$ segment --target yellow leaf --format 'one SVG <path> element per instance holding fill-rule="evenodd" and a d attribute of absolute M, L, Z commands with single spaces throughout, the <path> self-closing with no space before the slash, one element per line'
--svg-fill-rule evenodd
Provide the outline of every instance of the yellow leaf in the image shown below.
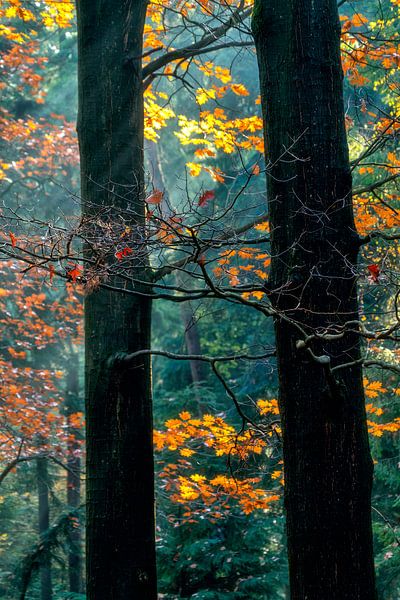
<path fill-rule="evenodd" d="M 196 177 L 200 175 L 202 169 L 201 165 L 191 162 L 189 162 L 185 164 L 189 169 L 189 174 L 194 177 Z"/>

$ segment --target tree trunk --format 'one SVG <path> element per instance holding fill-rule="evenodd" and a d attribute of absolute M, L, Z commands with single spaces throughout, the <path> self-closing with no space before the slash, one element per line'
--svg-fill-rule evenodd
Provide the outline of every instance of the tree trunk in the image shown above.
<path fill-rule="evenodd" d="M 87 457 L 87 600 L 154 600 L 156 596 L 156 581 L 154 525 L 154 472 L 152 446 L 152 415 L 149 356 L 141 357 L 134 363 L 122 364 L 113 360 L 118 355 L 150 347 L 150 300 L 142 296 L 99 289 L 85 298 Z M 141 63 L 143 31 L 147 2 L 138 0 L 78 0 L 79 102 L 78 132 L 80 141 L 83 216 L 94 223 L 98 218 L 99 209 L 106 207 L 101 219 L 119 223 L 122 215 L 132 231 L 144 222 L 143 179 L 143 109 Z M 140 279 L 145 276 L 146 264 L 136 265 L 135 275 Z M 115 277 L 106 282 L 116 285 Z M 87 246 L 86 257 L 91 256 Z"/>
<path fill-rule="evenodd" d="M 72 351 L 69 355 L 69 363 L 67 367 L 66 414 L 68 427 L 67 472 L 67 503 L 70 509 L 78 509 L 80 505 L 81 485 L 81 459 L 79 453 L 79 439 L 81 435 L 80 431 L 73 423 L 71 417 L 73 414 L 81 410 L 79 388 L 79 366 L 78 353 Z M 68 553 L 69 591 L 78 594 L 82 592 L 82 575 L 81 524 L 77 517 L 73 520 L 70 536 L 71 546 Z"/>
<path fill-rule="evenodd" d="M 46 458 L 40 458 L 36 460 L 37 468 L 38 503 L 38 523 L 39 537 L 42 540 L 49 528 L 49 489 L 48 462 Z M 40 596 L 41 600 L 52 600 L 51 556 L 47 550 L 42 553 L 40 561 Z"/>
<path fill-rule="evenodd" d="M 201 355 L 202 353 L 199 331 L 195 315 L 190 302 L 181 303 L 181 314 L 184 327 L 186 347 L 188 354 Z M 204 364 L 202 361 L 194 360 L 190 360 L 190 368 L 193 385 L 195 386 L 195 392 L 197 396 L 200 396 L 199 391 L 199 386 L 205 379 L 205 373 Z M 188 281 L 188 277 L 185 278 L 184 275 L 180 275 L 178 279 L 181 286 L 184 287 L 185 280 Z"/>
<path fill-rule="evenodd" d="M 376 598 L 374 575 L 370 506 L 372 467 L 367 434 L 360 356 L 360 344 L 356 325 L 349 327 L 344 324 L 359 319 L 355 273 L 359 243 L 354 224 L 351 195 L 352 185 L 345 128 L 339 43 L 340 30 L 336 0 L 256 0 L 253 23 L 260 73 L 262 103 L 266 136 L 267 186 L 271 234 L 271 273 L 267 288 L 272 302 L 281 315 L 275 320 L 285 474 L 285 497 L 291 594 L 292 600 L 372 600 Z M 335 339 L 304 340 L 305 334 L 343 332 Z M 343 363 L 354 363 L 349 367 L 331 370 Z"/>
<path fill-rule="evenodd" d="M 160 190 L 163 194 L 162 202 L 160 206 L 162 210 L 163 215 L 167 215 L 171 212 L 171 208 L 169 204 L 169 195 L 165 184 L 164 177 L 161 167 L 158 143 L 147 139 L 145 147 L 145 153 L 147 160 L 150 176 L 151 183 L 154 190 Z"/>

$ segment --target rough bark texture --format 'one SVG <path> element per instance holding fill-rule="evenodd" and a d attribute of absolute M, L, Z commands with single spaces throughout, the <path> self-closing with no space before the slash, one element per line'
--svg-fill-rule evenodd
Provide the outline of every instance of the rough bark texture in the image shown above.
<path fill-rule="evenodd" d="M 372 600 L 376 598 L 374 576 L 370 508 L 372 466 L 367 435 L 361 367 L 357 365 L 332 372 L 330 368 L 360 359 L 360 346 L 357 334 L 347 333 L 337 340 L 310 342 L 314 356 L 330 357 L 315 360 L 307 349 L 296 348 L 296 342 L 303 337 L 295 322 L 308 334 L 340 328 L 346 322 L 358 319 L 355 267 L 357 259 L 358 241 L 354 225 L 351 196 L 351 178 L 345 129 L 339 44 L 340 28 L 335 0 L 256 0 L 253 23 L 260 73 L 262 102 L 266 135 L 267 182 L 271 235 L 272 264 L 268 288 L 272 302 L 283 314 L 275 322 L 285 471 L 285 497 L 291 593 L 291 600 Z"/>
<path fill-rule="evenodd" d="M 79 453 L 79 440 L 81 433 L 72 423 L 71 415 L 81 410 L 79 383 L 79 367 L 78 354 L 72 351 L 69 356 L 70 360 L 67 369 L 66 412 L 68 426 L 67 483 L 67 502 L 70 509 L 78 509 L 81 502 L 80 498 L 81 494 L 81 461 Z M 82 593 L 82 553 L 81 524 L 79 520 L 74 520 L 71 530 L 70 536 L 71 546 L 68 553 L 68 561 L 69 591 L 73 593 Z"/>
<path fill-rule="evenodd" d="M 156 598 L 152 432 L 152 414 L 150 384 L 150 362 L 147 356 L 127 365 L 117 365 L 113 359 L 117 354 L 149 348 L 151 306 L 147 298 L 99 289 L 85 299 L 87 450 L 87 599 L 92 600 L 152 600 Z M 139 0 L 78 0 L 79 75 L 79 121 L 78 126 L 81 160 L 83 215 L 90 218 L 97 214 L 99 206 L 109 208 L 108 219 L 127 209 L 132 210 L 131 226 L 144 221 L 143 182 L 143 106 L 141 72 L 142 38 L 147 3 Z M 138 265 L 137 276 L 144 277 Z"/>
<path fill-rule="evenodd" d="M 46 458 L 40 458 L 36 460 L 37 468 L 38 503 L 38 528 L 40 540 L 46 534 L 49 528 L 49 489 L 48 462 Z M 51 557 L 49 551 L 43 551 L 40 564 L 40 600 L 52 600 L 53 595 L 52 590 L 51 561 Z"/>

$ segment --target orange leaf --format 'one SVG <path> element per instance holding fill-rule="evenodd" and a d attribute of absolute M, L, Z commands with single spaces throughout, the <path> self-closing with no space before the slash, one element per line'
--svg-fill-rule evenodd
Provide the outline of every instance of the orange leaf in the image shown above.
<path fill-rule="evenodd" d="M 71 269 L 67 271 L 66 276 L 67 274 L 67 280 L 73 283 L 76 283 L 78 278 L 82 276 L 82 270 L 75 264 L 74 266 L 73 264 Z"/>
<path fill-rule="evenodd" d="M 17 351 L 12 348 L 13 347 L 8 347 L 8 351 L 12 357 L 17 359 L 19 358 L 21 359 L 26 358 L 26 352 L 24 351 Z"/>
<path fill-rule="evenodd" d="M 231 86 L 231 90 L 237 95 L 244 96 L 248 96 L 249 94 L 248 90 L 246 88 L 243 84 L 232 84 Z"/>
<path fill-rule="evenodd" d="M 12 247 L 16 247 L 17 239 L 15 235 L 11 232 L 10 231 L 9 235 L 11 242 Z"/>

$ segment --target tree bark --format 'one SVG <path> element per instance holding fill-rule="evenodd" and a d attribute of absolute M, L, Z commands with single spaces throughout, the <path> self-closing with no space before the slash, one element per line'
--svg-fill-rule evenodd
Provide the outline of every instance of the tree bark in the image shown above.
<path fill-rule="evenodd" d="M 67 503 L 70 509 L 78 509 L 81 502 L 81 459 L 79 453 L 79 440 L 81 433 L 79 429 L 73 425 L 71 417 L 75 413 L 81 410 L 80 400 L 79 379 L 79 361 L 77 352 L 71 351 L 69 355 L 69 363 L 67 367 L 66 414 L 68 429 L 67 468 Z M 81 524 L 77 516 L 72 524 L 70 536 L 71 546 L 68 553 L 68 563 L 69 591 L 77 594 L 82 593 L 82 553 Z"/>
<path fill-rule="evenodd" d="M 49 520 L 49 489 L 48 462 L 46 458 L 38 458 L 36 462 L 37 468 L 38 503 L 38 529 L 41 541 L 48 530 L 50 525 Z M 41 600 L 52 600 L 52 595 L 51 558 L 49 552 L 45 551 L 41 556 L 40 569 L 40 596 Z"/>
<path fill-rule="evenodd" d="M 150 381 L 150 359 L 145 355 L 129 366 L 114 360 L 116 355 L 149 348 L 151 305 L 146 297 L 100 289 L 85 297 L 87 454 L 87 599 L 92 600 L 156 600 L 155 540 L 154 535 L 154 472 L 152 446 L 152 411 Z M 78 134 L 80 142 L 83 216 L 88 219 L 96 219 L 100 208 L 106 207 L 108 221 L 123 217 L 132 230 L 144 223 L 143 176 L 143 110 L 141 61 L 143 31 L 147 2 L 138 0 L 78 0 L 79 104 Z M 137 278 L 145 277 L 146 265 L 136 265 Z M 90 256 L 90 248 L 86 247 L 86 256 Z"/>
<path fill-rule="evenodd" d="M 158 147 L 158 143 L 147 139 L 145 147 L 145 152 L 149 169 L 151 183 L 154 190 L 158 190 L 163 192 L 163 198 L 160 206 L 164 216 L 171 212 L 171 208 L 169 204 L 169 195 L 166 187 L 163 173 L 161 168 L 159 151 Z"/>
<path fill-rule="evenodd" d="M 187 353 L 194 355 L 201 355 L 202 353 L 199 331 L 195 315 L 190 302 L 181 303 L 181 313 L 184 329 Z M 205 373 L 204 364 L 202 361 L 194 360 L 190 360 L 190 367 L 192 382 L 194 386 L 197 399 L 201 404 L 200 385 L 205 381 Z M 183 287 L 186 278 L 181 274 L 177 279 Z M 199 408 L 203 409 L 205 408 L 202 404 Z"/>
<path fill-rule="evenodd" d="M 374 575 L 370 503 L 373 468 L 369 450 L 363 392 L 359 336 L 344 324 L 359 318 L 355 272 L 359 243 L 354 224 L 351 194 L 352 183 L 346 138 L 339 43 L 340 29 L 336 0 L 255 0 L 253 27 L 259 64 L 267 162 L 267 188 L 271 234 L 271 272 L 267 288 L 272 302 L 281 315 L 275 321 L 285 475 L 285 498 L 291 594 L 292 600 L 372 600 L 376 598 Z M 344 332 L 338 339 L 309 341 L 309 349 L 300 342 L 307 333 Z M 350 362 L 358 364 L 335 371 L 333 367 Z"/>

